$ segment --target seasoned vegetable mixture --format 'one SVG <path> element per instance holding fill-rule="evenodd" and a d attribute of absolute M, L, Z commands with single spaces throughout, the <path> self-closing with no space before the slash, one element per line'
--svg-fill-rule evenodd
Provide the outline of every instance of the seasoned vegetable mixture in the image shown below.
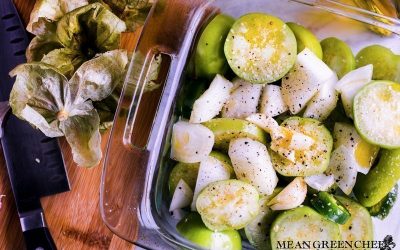
<path fill-rule="evenodd" d="M 237 19 L 221 14 L 214 17 L 201 33 L 195 52 L 193 76 L 189 87 L 192 94 L 183 96 L 182 110 L 190 108 L 190 115 L 182 112 L 180 120 L 172 127 L 171 158 L 177 162 L 169 177 L 169 187 L 171 195 L 170 213 L 178 222 L 177 229 L 183 237 L 206 249 L 240 249 L 246 239 L 256 249 L 277 249 L 280 241 L 334 241 L 341 240 L 354 241 L 373 240 L 372 216 L 382 219 L 388 215 L 397 195 L 397 183 L 400 178 L 400 84 L 396 82 L 400 75 L 399 58 L 390 49 L 375 45 L 364 48 L 355 57 L 346 42 L 333 37 L 319 41 L 311 31 L 297 23 L 285 23 L 277 17 L 261 13 L 249 13 Z M 204 81 L 211 82 L 204 88 Z"/>

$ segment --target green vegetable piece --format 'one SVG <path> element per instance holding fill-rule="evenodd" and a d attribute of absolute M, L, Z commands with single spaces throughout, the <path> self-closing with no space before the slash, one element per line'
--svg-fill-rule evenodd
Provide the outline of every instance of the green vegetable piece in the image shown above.
<path fill-rule="evenodd" d="M 372 216 L 376 217 L 382 220 L 386 218 L 389 214 L 390 211 L 394 205 L 397 199 L 398 191 L 398 185 L 396 184 L 393 188 L 389 193 L 389 194 L 384 197 L 380 202 L 375 205 L 371 207 L 367 208 L 369 212 Z"/>
<path fill-rule="evenodd" d="M 284 121 L 281 125 L 310 137 L 315 141 L 308 150 L 296 151 L 295 163 L 283 157 L 277 153 L 271 150 L 270 152 L 273 165 L 277 172 L 284 176 L 309 176 L 323 173 L 327 169 L 333 145 L 333 139 L 330 133 L 320 121 L 311 118 L 291 117 Z"/>
<path fill-rule="evenodd" d="M 345 241 L 373 241 L 373 226 L 371 217 L 367 210 L 362 206 L 356 202 L 348 198 L 340 196 L 335 196 L 336 199 L 343 204 L 344 207 L 350 212 L 351 216 L 349 220 L 344 224 L 339 226 L 341 232 L 342 240 Z"/>
<path fill-rule="evenodd" d="M 266 135 L 265 131 L 253 124 L 245 120 L 238 119 L 232 118 L 217 118 L 206 122 L 202 124 L 207 127 L 214 133 L 215 139 L 215 143 L 214 147 L 222 150 L 227 151 L 231 139 L 246 137 L 260 142 L 266 144 Z"/>
<path fill-rule="evenodd" d="M 10 105 L 14 114 L 39 129 L 46 135 L 50 137 L 64 136 L 71 147 L 74 161 L 80 166 L 89 167 L 97 165 L 101 158 L 101 139 L 99 131 L 100 119 L 96 110 L 93 106 L 93 102 L 102 100 L 110 96 L 116 85 L 121 84 L 124 78 L 125 67 L 128 61 L 126 50 L 114 50 L 103 54 L 83 64 L 69 80 L 55 68 L 47 64 L 39 63 L 28 63 L 17 66 L 10 74 L 16 77 L 16 81 L 10 94 Z"/>
<path fill-rule="evenodd" d="M 237 231 L 233 230 L 228 230 L 217 232 L 212 231 L 205 226 L 201 219 L 200 215 L 196 213 L 190 213 L 177 224 L 177 230 L 183 237 L 192 242 L 198 245 L 207 249 L 216 250 L 242 250 L 242 244 L 240 235 Z"/>
<path fill-rule="evenodd" d="M 231 161 L 228 155 L 225 154 L 217 151 L 212 151 L 209 156 L 213 157 L 222 162 L 227 168 L 231 170 L 233 177 L 234 175 L 234 173 Z"/>
<path fill-rule="evenodd" d="M 293 32 L 296 38 L 297 44 L 297 53 L 299 53 L 305 49 L 306 48 L 310 49 L 318 58 L 322 59 L 323 55 L 321 46 L 319 41 L 317 37 L 309 30 L 303 26 L 300 25 L 292 22 L 288 22 L 287 24 Z"/>
<path fill-rule="evenodd" d="M 270 232 L 272 249 L 282 249 L 282 242 L 293 241 L 300 242 L 305 241 L 310 242 L 319 241 L 317 242 L 326 241 L 330 241 L 341 240 L 340 231 L 337 224 L 327 219 L 309 207 L 304 206 L 285 211 L 278 216 L 273 223 Z"/>
<path fill-rule="evenodd" d="M 380 158 L 378 164 L 369 171 L 367 175 L 358 175 L 357 181 L 355 186 L 353 190 L 356 197 L 361 204 L 366 207 L 370 207 L 375 205 L 383 199 L 393 188 L 397 182 L 400 178 L 400 149 L 390 150 L 382 149 Z"/>
<path fill-rule="evenodd" d="M 231 17 L 223 14 L 219 14 L 213 18 L 203 31 L 198 42 L 195 53 L 195 71 L 197 76 L 202 77 L 211 78 L 218 74 L 222 75 L 226 73 L 228 66 L 224 53 L 224 42 L 227 36 L 229 31 L 235 20 Z"/>
<path fill-rule="evenodd" d="M 270 83 L 280 79 L 291 69 L 295 62 L 297 49 L 296 39 L 293 33 L 290 29 L 283 21 L 276 17 L 260 13 L 250 13 L 239 18 L 233 25 L 229 33 L 225 42 L 224 49 L 225 55 L 232 70 L 241 78 L 252 83 Z"/>
<path fill-rule="evenodd" d="M 341 224 L 345 224 L 350 217 L 351 216 L 347 209 L 338 201 L 334 198 L 334 196 L 326 192 L 320 192 L 314 196 L 310 201 L 313 207 L 322 215 L 328 219 L 336 223 Z"/>
<path fill-rule="evenodd" d="M 182 179 L 189 185 L 192 190 L 194 190 L 197 178 L 199 167 L 199 163 L 179 163 L 175 165 L 170 174 L 168 184 L 171 195 L 173 194 L 179 181 Z"/>
<path fill-rule="evenodd" d="M 41 21 L 40 29 L 36 30 L 37 37 L 33 38 L 27 49 L 27 62 L 40 61 L 47 55 L 44 62 L 49 63 L 63 72 L 67 72 L 69 77 L 84 61 L 89 60 L 99 53 L 103 53 L 107 51 L 118 49 L 121 32 L 126 31 L 126 26 L 124 22 L 115 15 L 106 7 L 100 3 L 93 3 L 73 10 L 61 17 L 58 21 L 52 22 Z M 67 65 L 70 61 L 71 65 Z"/>
<path fill-rule="evenodd" d="M 372 144 L 378 145 L 385 148 L 391 149 L 400 147 L 400 121 L 399 117 L 400 111 L 400 84 L 387 81 L 374 81 L 361 89 L 354 98 L 353 105 L 354 121 L 356 129 L 365 140 Z"/>
<path fill-rule="evenodd" d="M 226 180 L 213 182 L 206 186 L 200 193 L 196 202 L 196 207 L 206 227 L 215 231 L 223 231 L 229 229 L 239 229 L 243 228 L 259 214 L 259 195 L 256 188 L 250 184 L 237 180 L 230 179 L 232 180 Z"/>
<path fill-rule="evenodd" d="M 355 69 L 356 63 L 354 56 L 350 47 L 344 42 L 334 37 L 330 37 L 321 41 L 321 45 L 323 53 L 323 57 L 322 59 L 331 69 L 337 73 L 340 80 L 343 76 L 347 73 L 354 69 Z"/>
<path fill-rule="evenodd" d="M 379 45 L 372 45 L 362 49 L 356 56 L 356 67 L 358 68 L 369 64 L 373 64 L 373 74 L 372 78 L 375 80 L 388 80 L 396 82 L 400 82 L 400 57 L 396 55 L 389 49 L 383 46 Z"/>
<path fill-rule="evenodd" d="M 246 236 L 250 243 L 255 249 L 260 250 L 267 250 L 271 249 L 271 245 L 269 232 L 273 221 L 279 212 L 273 210 L 267 205 L 272 198 L 276 196 L 284 188 L 278 187 L 273 191 L 272 195 L 260 197 L 260 211 L 256 218 L 249 223 L 244 229 Z"/>

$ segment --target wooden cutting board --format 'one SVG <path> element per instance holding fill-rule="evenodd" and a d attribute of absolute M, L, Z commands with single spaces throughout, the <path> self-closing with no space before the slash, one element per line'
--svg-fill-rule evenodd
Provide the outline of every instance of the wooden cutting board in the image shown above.
<path fill-rule="evenodd" d="M 100 162 L 99 166 L 89 169 L 79 168 L 73 163 L 70 148 L 64 139 L 60 140 L 72 191 L 41 199 L 50 231 L 59 249 L 73 250 L 82 249 L 134 249 L 132 245 L 112 234 L 102 221 L 99 209 L 99 188 L 102 169 Z M 16 250 L 25 248 L 23 238 L 15 205 L 13 196 L 11 190 L 3 155 L 0 152 L 0 195 L 5 195 L 2 199 L 2 207 L 0 210 L 0 249 L 11 249 Z M 25 24 L 28 22 L 30 13 L 33 7 L 35 0 L 14 0 L 15 3 Z M 138 35 L 140 31 L 124 36 L 121 42 L 123 47 L 132 49 L 136 43 Z M 108 136 L 108 132 L 102 136 L 102 145 L 103 153 Z"/>

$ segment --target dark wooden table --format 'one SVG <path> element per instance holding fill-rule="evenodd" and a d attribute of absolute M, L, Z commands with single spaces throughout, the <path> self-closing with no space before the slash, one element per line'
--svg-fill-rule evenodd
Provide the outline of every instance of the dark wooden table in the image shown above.
<path fill-rule="evenodd" d="M 102 169 L 100 165 L 90 169 L 79 168 L 73 162 L 69 146 L 62 138 L 60 141 L 71 185 L 71 191 L 42 199 L 42 203 L 51 233 L 59 249 L 119 249 L 133 249 L 132 245 L 112 234 L 102 221 L 99 209 L 99 188 Z M 0 152 L 0 195 L 5 195 L 2 199 L 3 206 L 0 210 L 0 249 L 13 250 L 24 249 L 24 245 L 23 238 L 9 181 L 3 155 Z M 21 17 L 26 24 L 29 19 L 30 12 L 33 7 L 35 0 L 14 0 Z M 126 48 L 132 48 L 136 42 L 138 32 L 124 37 L 122 41 L 122 46 Z M 103 153 L 108 136 L 108 132 L 102 138 Z"/>

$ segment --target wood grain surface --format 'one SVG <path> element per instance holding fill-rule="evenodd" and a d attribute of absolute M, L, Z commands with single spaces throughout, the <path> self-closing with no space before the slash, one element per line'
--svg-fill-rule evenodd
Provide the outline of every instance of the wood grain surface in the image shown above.
<path fill-rule="evenodd" d="M 59 249 L 73 250 L 80 249 L 134 249 L 132 245 L 112 234 L 103 223 L 100 215 L 99 204 L 99 188 L 102 169 L 100 164 L 99 166 L 89 169 L 80 168 L 73 163 L 70 148 L 64 139 L 60 140 L 72 191 L 41 199 L 47 221 L 52 235 Z M 2 207 L 0 210 L 0 249 L 11 250 L 25 249 L 23 238 L 9 181 L 3 155 L 0 152 L 0 195 L 6 195 L 2 199 Z M 30 12 L 33 7 L 35 0 L 14 0 L 21 17 L 26 24 L 29 19 Z M 134 34 L 125 34 L 121 40 L 122 46 L 129 49 L 134 47 L 138 37 L 139 31 Z M 108 132 L 102 136 L 102 145 L 103 153 L 108 136 Z"/>

